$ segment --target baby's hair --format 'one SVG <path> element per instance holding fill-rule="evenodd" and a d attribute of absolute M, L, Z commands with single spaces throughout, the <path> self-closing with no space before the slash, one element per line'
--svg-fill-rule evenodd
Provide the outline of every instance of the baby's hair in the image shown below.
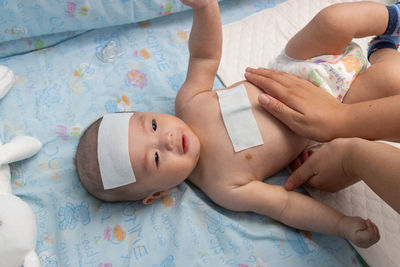
<path fill-rule="evenodd" d="M 142 192 L 135 194 L 134 186 L 129 186 L 129 191 L 128 193 L 125 186 L 119 187 L 107 190 L 104 190 L 103 183 L 101 178 L 100 169 L 98 161 L 98 154 L 97 150 L 98 146 L 98 134 L 99 128 L 102 118 L 99 118 L 87 128 L 81 137 L 78 145 L 75 159 L 76 163 L 77 173 L 83 186 L 90 194 L 98 199 L 111 202 L 122 201 L 131 201 L 140 200 L 147 196 L 147 192 Z"/>

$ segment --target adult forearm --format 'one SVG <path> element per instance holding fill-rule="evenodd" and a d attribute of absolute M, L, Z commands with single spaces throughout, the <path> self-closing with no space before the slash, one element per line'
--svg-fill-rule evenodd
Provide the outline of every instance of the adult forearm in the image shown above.
<path fill-rule="evenodd" d="M 369 141 L 357 138 L 356 137 L 353 144 L 354 144 L 349 163 L 349 169 L 353 177 L 359 177 L 378 195 L 399 213 L 400 213 L 400 149 L 384 143 Z"/>
<path fill-rule="evenodd" d="M 222 29 L 219 11 L 218 3 L 216 0 L 209 3 L 206 7 L 197 9 L 193 9 L 193 23 L 191 32 L 189 40 L 189 48 L 190 56 L 197 58 L 214 59 L 219 60 L 221 56 L 222 46 Z"/>
<path fill-rule="evenodd" d="M 344 107 L 345 111 L 345 116 L 343 116 L 344 123 L 342 124 L 338 123 L 337 128 L 336 126 L 338 132 L 335 137 L 360 137 L 365 139 L 374 140 L 382 139 L 387 140 L 400 140 L 400 95 L 388 97 L 374 100 L 351 104 L 349 104 Z"/>

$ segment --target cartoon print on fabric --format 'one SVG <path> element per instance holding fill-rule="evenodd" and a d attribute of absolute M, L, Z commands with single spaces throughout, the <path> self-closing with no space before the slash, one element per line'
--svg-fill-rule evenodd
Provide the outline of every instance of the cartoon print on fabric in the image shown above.
<path fill-rule="evenodd" d="M 57 267 L 58 265 L 57 256 L 55 255 L 51 255 L 49 251 L 44 251 L 39 254 L 39 256 L 40 260 L 43 267 Z"/>
<path fill-rule="evenodd" d="M 126 111 L 131 111 L 131 104 L 129 99 L 126 95 L 117 96 L 115 100 L 108 100 L 108 101 L 104 103 L 104 107 L 107 113 L 112 113 Z"/>
<path fill-rule="evenodd" d="M 29 48 L 30 47 L 33 45 L 35 50 L 38 50 L 43 48 L 45 43 L 39 38 L 35 38 L 33 39 L 29 39 L 27 40 Z"/>
<path fill-rule="evenodd" d="M 174 190 L 168 195 L 161 198 L 161 202 L 164 206 L 167 209 L 179 204 L 181 196 L 180 192 L 178 190 Z"/>
<path fill-rule="evenodd" d="M 10 169 L 11 175 L 11 182 L 19 187 L 22 187 L 26 185 L 26 181 L 24 175 L 21 165 L 19 162 L 13 164 L 13 168 Z"/>
<path fill-rule="evenodd" d="M 83 5 L 77 6 L 79 5 L 75 2 L 69 1 L 66 2 L 66 7 L 65 11 L 67 15 L 71 18 L 73 18 L 77 15 L 76 14 L 79 16 L 87 16 L 89 11 L 87 7 L 88 6 Z"/>
<path fill-rule="evenodd" d="M 320 75 L 319 76 L 318 71 L 313 69 L 314 70 L 311 70 L 308 74 L 308 80 L 314 84 L 315 85 L 320 87 L 323 82 L 324 82 Z"/>
<path fill-rule="evenodd" d="M 136 69 L 133 69 L 128 72 L 125 74 L 127 84 L 137 88 L 142 89 L 147 85 L 147 81 L 146 74 L 142 73 L 141 71 Z"/>
<path fill-rule="evenodd" d="M 141 28 L 146 28 L 151 26 L 151 22 L 150 20 L 146 20 L 144 21 L 138 22 L 138 26 Z"/>
<path fill-rule="evenodd" d="M 208 232 L 212 234 L 223 233 L 224 233 L 226 228 L 229 224 L 224 223 L 224 219 L 223 218 L 220 214 L 212 212 L 206 211 L 205 210 L 204 215 L 206 220 Z"/>
<path fill-rule="evenodd" d="M 189 32 L 186 31 L 179 28 L 175 30 L 174 34 L 171 34 L 170 40 L 174 43 L 183 46 L 185 46 L 185 50 L 188 42 L 189 36 Z"/>
<path fill-rule="evenodd" d="M 18 25 L 10 29 L 6 29 L 4 32 L 4 34 L 9 34 L 17 36 L 19 39 L 23 39 L 28 33 L 29 32 L 27 28 L 25 26 L 21 25 Z"/>
<path fill-rule="evenodd" d="M 170 14 L 172 9 L 173 9 L 173 5 L 169 3 L 168 3 L 164 6 L 163 4 L 160 8 L 159 16 L 166 15 Z"/>
<path fill-rule="evenodd" d="M 298 231 L 293 230 L 288 228 L 289 229 L 285 229 L 285 234 L 286 238 L 290 241 L 290 245 L 295 252 L 300 255 L 306 255 L 311 253 L 317 250 L 318 249 L 317 245 L 313 243 L 311 238 L 310 237 L 310 232 Z"/>
<path fill-rule="evenodd" d="M 107 241 L 111 241 L 114 244 L 118 244 L 124 241 L 126 236 L 126 232 L 121 225 L 117 225 L 112 228 L 109 226 L 106 227 L 103 234 L 103 239 Z"/>
<path fill-rule="evenodd" d="M 90 223 L 89 205 L 87 201 L 84 201 L 80 204 L 76 206 L 69 202 L 68 201 L 65 207 L 60 207 L 58 212 L 58 216 L 62 218 L 59 224 L 59 228 L 62 230 L 70 229 L 71 230 L 77 227 L 77 222 L 81 222 L 83 224 L 81 225 L 86 225 Z"/>
<path fill-rule="evenodd" d="M 84 62 L 80 64 L 78 68 L 73 71 L 74 76 L 82 78 L 84 77 L 87 79 L 91 79 L 95 76 L 96 72 L 96 67 L 90 63 Z"/>
<path fill-rule="evenodd" d="M 69 129 L 68 130 L 67 126 L 61 125 L 57 125 L 57 130 L 56 134 L 61 137 L 62 140 L 66 141 L 70 139 L 72 139 L 79 138 L 81 134 L 81 127 L 77 126 L 73 126 Z"/>
<path fill-rule="evenodd" d="M 177 266 L 175 264 L 175 260 L 173 255 L 168 255 L 159 265 L 153 264 L 153 266 L 151 267 L 173 267 Z"/>
<path fill-rule="evenodd" d="M 97 70 L 96 66 L 92 64 L 87 62 L 83 62 L 77 68 L 73 70 L 73 74 L 69 84 L 71 91 L 75 94 L 80 94 L 84 92 L 86 88 L 84 85 L 85 85 L 84 81 L 92 79 L 96 76 Z"/>
<path fill-rule="evenodd" d="M 133 51 L 133 55 L 134 57 L 139 58 L 139 57 L 145 59 L 149 59 L 151 56 L 150 52 L 145 48 L 142 49 Z"/>
<path fill-rule="evenodd" d="M 346 71 L 350 73 L 354 71 L 357 73 L 359 73 L 363 65 L 360 61 L 360 59 L 355 56 L 347 56 L 343 58 L 342 61 L 346 69 Z"/>

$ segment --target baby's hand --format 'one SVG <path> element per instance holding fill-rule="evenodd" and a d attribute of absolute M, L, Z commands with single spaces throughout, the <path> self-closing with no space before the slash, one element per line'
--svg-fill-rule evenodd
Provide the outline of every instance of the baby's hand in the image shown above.
<path fill-rule="evenodd" d="M 340 222 L 340 226 L 344 232 L 344 236 L 354 244 L 359 247 L 363 248 L 367 248 L 379 241 L 380 237 L 379 231 L 376 225 L 369 220 L 370 219 L 365 220 L 359 217 L 344 216 Z"/>
<path fill-rule="evenodd" d="M 205 7 L 212 2 L 217 0 L 181 0 L 181 2 L 185 5 L 192 7 L 194 9 L 199 9 Z"/>

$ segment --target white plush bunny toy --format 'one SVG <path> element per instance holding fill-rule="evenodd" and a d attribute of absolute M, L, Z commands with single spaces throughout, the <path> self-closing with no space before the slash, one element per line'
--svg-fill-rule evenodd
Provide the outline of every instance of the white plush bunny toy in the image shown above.
<path fill-rule="evenodd" d="M 0 267 L 20 267 L 24 264 L 24 267 L 40 267 L 40 261 L 35 251 L 37 231 L 36 218 L 30 206 L 16 196 L 12 194 L 10 168 L 8 164 L 31 157 L 39 151 L 41 147 L 41 142 L 32 137 L 26 136 L 17 136 L 4 145 L 0 140 Z M 12 86 L 15 80 L 12 72 L 4 66 L 0 66 L 0 99 L 4 96 Z"/>

